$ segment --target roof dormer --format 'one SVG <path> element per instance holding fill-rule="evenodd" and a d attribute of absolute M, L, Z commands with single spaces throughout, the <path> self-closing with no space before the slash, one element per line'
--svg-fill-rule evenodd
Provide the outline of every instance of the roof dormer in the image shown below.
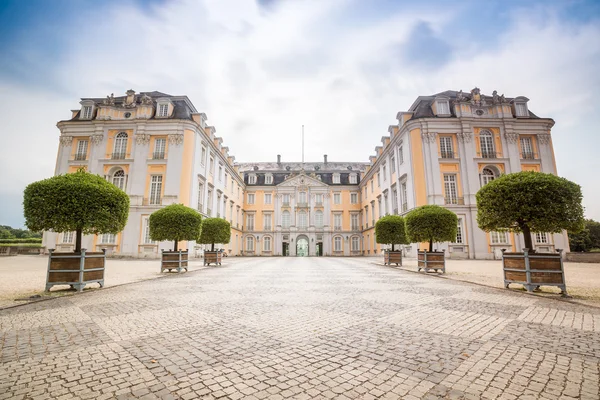
<path fill-rule="evenodd" d="M 523 96 L 519 96 L 514 99 L 512 103 L 513 107 L 513 112 L 516 118 L 525 118 L 529 117 L 528 105 L 527 104 L 529 100 L 529 99 Z"/>
<path fill-rule="evenodd" d="M 439 117 L 447 117 L 451 116 L 449 100 L 451 99 L 446 96 L 436 96 L 432 104 L 432 109 L 435 115 Z"/>
<path fill-rule="evenodd" d="M 84 120 L 91 120 L 93 117 L 96 107 L 94 102 L 95 101 L 87 99 L 89 100 L 83 100 L 79 103 L 82 105 L 79 117 L 79 119 Z"/>
<path fill-rule="evenodd" d="M 156 118 L 169 118 L 172 114 L 174 107 L 173 103 L 172 102 L 169 98 L 160 98 L 156 100 L 156 115 L 155 113 Z"/>

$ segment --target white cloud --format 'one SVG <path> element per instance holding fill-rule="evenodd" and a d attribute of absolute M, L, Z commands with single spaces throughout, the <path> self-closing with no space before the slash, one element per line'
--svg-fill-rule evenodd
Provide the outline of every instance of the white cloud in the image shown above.
<path fill-rule="evenodd" d="M 511 26 L 489 48 L 485 41 L 451 28 L 462 17 L 443 10 L 405 8 L 367 24 L 342 18 L 346 9 L 358 6 L 350 0 L 294 2 L 284 1 L 262 10 L 254 1 L 209 0 L 202 2 L 190 1 L 166 2 L 144 12 L 124 4 L 100 15 L 89 14 L 72 27 L 62 60 L 45 71 L 59 93 L 12 84 L 0 87 L 11 99 L 10 107 L 0 107 L 3 137 L 9 138 L 0 150 L 3 191 L 15 194 L 30 182 L 53 174 L 58 140 L 57 120 L 69 118 L 69 109 L 78 107 L 79 97 L 120 95 L 130 88 L 140 91 L 157 90 L 173 94 L 186 94 L 209 119 L 239 161 L 272 160 L 280 153 L 285 160 L 300 159 L 300 126 L 306 125 L 306 159 L 317 160 L 326 152 L 331 160 L 366 161 L 399 110 L 406 110 L 417 96 L 452 89 L 468 90 L 477 84 L 486 94 L 495 89 L 509 96 L 524 95 L 530 98 L 530 108 L 540 116 L 555 117 L 554 140 L 560 174 L 583 184 L 589 214 L 600 220 L 600 193 L 591 174 L 580 174 L 579 170 L 599 169 L 595 150 L 599 141 L 592 128 L 599 122 L 593 99 L 599 88 L 600 45 L 598 24 L 570 25 L 549 12 L 534 20 L 526 11 L 514 15 Z M 421 21 L 428 23 L 437 39 L 445 40 L 454 51 L 448 62 L 436 68 L 421 69 L 401 52 L 413 28 Z M 23 166 L 18 173 L 5 174 L 16 165 Z M 0 215 L 0 221 L 15 220 L 13 215 Z M 24 154 L 31 160 L 29 165 L 24 162 Z"/>

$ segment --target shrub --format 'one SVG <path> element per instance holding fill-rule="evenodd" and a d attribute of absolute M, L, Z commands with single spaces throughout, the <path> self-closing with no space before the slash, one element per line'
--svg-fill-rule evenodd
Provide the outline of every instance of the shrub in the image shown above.
<path fill-rule="evenodd" d="M 129 197 L 123 191 L 99 176 L 80 170 L 75 173 L 60 175 L 33 183 L 27 186 L 24 192 L 24 214 L 26 221 L 26 225 L 31 231 L 53 230 L 57 232 L 63 232 L 76 231 L 75 253 L 81 251 L 82 234 L 97 234 L 110 233 L 115 234 L 123 230 L 126 224 L 129 210 Z"/>
<path fill-rule="evenodd" d="M 456 214 L 442 207 L 435 205 L 424 205 L 413 210 L 406 215 L 406 230 L 411 242 L 429 242 L 429 251 L 433 251 L 433 242 L 440 242 L 453 241 L 456 239 L 458 220 Z"/>
<path fill-rule="evenodd" d="M 174 204 L 165 207 L 151 214 L 149 218 L 150 237 L 154 240 L 159 241 L 164 241 L 166 240 L 174 242 L 174 251 L 178 251 L 178 242 L 184 240 L 195 240 L 199 237 L 202 227 L 202 216 L 195 210 L 181 204 Z"/>
<path fill-rule="evenodd" d="M 211 251 L 214 251 L 214 247 L 215 243 L 227 244 L 230 240 L 231 232 L 231 227 L 229 222 L 223 219 L 219 218 L 208 218 L 204 220 L 202 232 L 199 239 L 196 243 L 205 244 L 211 244 Z"/>
<path fill-rule="evenodd" d="M 501 176 L 481 188 L 476 195 L 478 211 L 477 220 L 479 227 L 485 231 L 503 231 L 522 232 L 524 236 L 525 248 L 533 250 L 531 232 L 545 232 L 560 233 L 563 229 L 578 233 L 584 228 L 583 207 L 581 203 L 582 195 L 580 186 L 568 180 L 551 174 L 535 172 L 519 172 Z"/>
<path fill-rule="evenodd" d="M 26 238 L 24 239 L 0 239 L 0 243 L 5 244 L 15 244 L 34 243 L 41 244 L 43 239 L 39 238 Z"/>
<path fill-rule="evenodd" d="M 408 244 L 404 218 L 397 215 L 388 215 L 379 219 L 376 223 L 375 228 L 376 242 L 380 244 L 391 244 L 393 252 L 395 249 L 395 244 Z"/>

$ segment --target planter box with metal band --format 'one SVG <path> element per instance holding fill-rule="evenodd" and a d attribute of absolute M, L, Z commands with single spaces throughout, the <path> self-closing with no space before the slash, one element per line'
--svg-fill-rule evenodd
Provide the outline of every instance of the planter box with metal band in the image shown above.
<path fill-rule="evenodd" d="M 402 252 L 400 251 L 386 251 L 384 254 L 384 265 L 387 265 L 396 264 L 396 266 L 402 266 Z"/>
<path fill-rule="evenodd" d="M 567 294 L 562 257 L 562 249 L 556 249 L 557 253 L 530 253 L 528 249 L 524 249 L 524 252 L 518 253 L 506 252 L 504 248 L 502 260 L 503 264 L 504 282 L 506 289 L 512 283 L 516 283 L 521 284 L 530 292 L 537 289 L 541 286 L 556 286 L 560 288 L 562 296 L 567 296 Z"/>
<path fill-rule="evenodd" d="M 101 252 L 88 252 L 84 249 L 79 253 L 59 253 L 54 251 L 54 249 L 49 249 L 48 273 L 47 274 L 46 291 L 49 291 L 52 286 L 57 285 L 69 285 L 81 293 L 86 284 L 97 283 L 102 287 L 104 286 L 104 275 L 106 255 L 104 250 Z"/>
<path fill-rule="evenodd" d="M 222 253 L 217 251 L 205 251 L 204 254 L 204 265 L 209 265 L 212 263 L 216 265 L 221 265 L 222 257 Z"/>
<path fill-rule="evenodd" d="M 445 274 L 445 250 L 442 250 L 442 252 L 438 252 L 418 251 L 418 272 L 422 269 L 426 272 L 433 270 L 437 273 L 439 269 Z"/>
<path fill-rule="evenodd" d="M 175 269 L 176 269 L 179 274 L 183 269 L 188 270 L 188 250 L 168 251 L 162 250 L 161 272 L 167 270 L 170 272 Z"/>

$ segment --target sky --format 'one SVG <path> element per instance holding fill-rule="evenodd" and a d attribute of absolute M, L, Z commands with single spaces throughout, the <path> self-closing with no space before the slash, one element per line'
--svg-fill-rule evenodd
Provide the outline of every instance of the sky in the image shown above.
<path fill-rule="evenodd" d="M 320 161 L 325 153 L 331 161 L 367 161 L 391 124 L 395 124 L 397 111 L 406 111 L 419 95 L 429 95 L 448 90 L 469 90 L 478 86 L 488 96 L 494 90 L 509 97 L 528 96 L 530 110 L 539 116 L 552 118 L 557 122 L 552 131 L 558 174 L 582 186 L 587 217 L 600 220 L 599 150 L 600 146 L 600 1 L 473 0 L 456 1 L 346 0 L 68 0 L 0 0 L 0 116 L 0 225 L 23 226 L 22 193 L 27 183 L 53 176 L 59 143 L 57 121 L 70 118 L 70 110 L 79 108 L 80 97 L 122 96 L 129 89 L 187 95 L 199 111 L 205 113 L 238 162 L 275 161 L 278 153 L 284 162 L 301 159 L 301 126 L 305 125 L 306 161 Z"/>

